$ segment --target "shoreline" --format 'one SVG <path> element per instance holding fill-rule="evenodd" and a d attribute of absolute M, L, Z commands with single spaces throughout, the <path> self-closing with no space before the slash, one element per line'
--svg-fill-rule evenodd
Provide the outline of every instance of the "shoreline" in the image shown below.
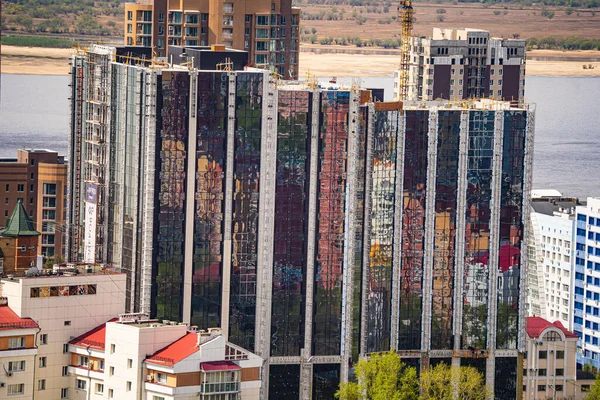
<path fill-rule="evenodd" d="M 356 52 L 351 52 L 353 48 L 346 46 L 327 46 L 304 44 L 300 52 L 299 63 L 300 78 L 305 78 L 308 72 L 320 78 L 325 78 L 334 76 L 343 77 L 375 77 L 390 76 L 398 68 L 399 56 L 398 50 L 374 49 L 366 49 L 362 52 L 357 47 Z M 9 46 L 3 45 L 1 49 L 0 66 L 0 74 L 50 75 L 69 75 L 69 59 L 74 50 L 70 49 L 40 48 Z M 533 59 L 527 60 L 527 76 L 569 76 L 600 77 L 600 58 L 600 51 L 571 51 L 549 50 L 531 50 L 527 55 Z M 584 69 L 584 65 L 594 67 Z"/>

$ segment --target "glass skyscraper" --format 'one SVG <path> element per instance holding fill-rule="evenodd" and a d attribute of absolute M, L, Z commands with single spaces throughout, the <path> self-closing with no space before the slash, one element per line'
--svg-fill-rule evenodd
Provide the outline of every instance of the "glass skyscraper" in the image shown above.
<path fill-rule="evenodd" d="M 128 273 L 128 310 L 149 312 L 156 318 L 188 322 L 202 329 L 219 326 L 230 341 L 264 357 L 263 398 L 330 399 L 360 356 L 396 349 L 410 365 L 424 367 L 440 362 L 479 367 L 499 399 L 513 399 L 521 389 L 519 371 L 523 332 L 525 241 L 533 136 L 533 111 L 487 100 L 469 103 L 372 103 L 368 90 L 319 87 L 307 84 L 279 84 L 267 71 L 200 71 L 168 66 L 151 68 L 111 62 L 107 93 L 109 137 L 105 142 L 107 170 L 105 208 L 102 225 L 73 220 L 84 236 L 72 242 L 96 246 L 96 260 L 114 263 Z M 90 73 L 86 59 L 92 52 L 74 58 L 74 76 Z M 83 136 L 81 159 L 94 156 L 75 120 L 72 138 Z M 82 80 L 84 94 L 97 90 Z M 85 255 L 83 244 L 70 253 Z M 72 207 L 87 207 L 83 199 Z M 79 167 L 71 165 L 73 180 Z"/>

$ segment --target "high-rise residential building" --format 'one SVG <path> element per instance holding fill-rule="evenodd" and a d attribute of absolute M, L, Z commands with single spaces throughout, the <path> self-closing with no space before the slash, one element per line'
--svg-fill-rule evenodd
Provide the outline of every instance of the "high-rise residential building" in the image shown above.
<path fill-rule="evenodd" d="M 552 321 L 559 321 L 568 329 L 573 330 L 573 297 L 575 280 L 574 253 L 575 245 L 574 241 L 575 209 L 581 203 L 575 198 L 564 197 L 558 192 L 551 196 L 534 196 L 531 201 L 531 226 L 533 234 L 530 238 L 533 243 L 533 256 L 528 268 L 529 315 L 536 316 Z"/>
<path fill-rule="evenodd" d="M 188 322 L 201 328 L 220 327 L 227 340 L 265 359 L 261 397 L 331 398 L 339 382 L 347 380 L 350 366 L 362 355 L 395 349 L 411 364 L 422 367 L 440 362 L 475 366 L 484 372 L 499 399 L 513 399 L 521 389 L 519 354 L 524 345 L 524 273 L 530 184 L 534 113 L 530 110 L 491 100 L 458 104 L 443 102 L 372 103 L 369 90 L 318 87 L 317 83 L 283 84 L 265 70 L 203 71 L 170 65 L 149 68 L 111 61 L 117 49 L 96 46 L 74 60 L 74 103 L 97 105 L 75 95 L 101 93 L 107 121 L 102 163 L 91 163 L 98 152 L 83 149 L 71 168 L 71 180 L 78 180 L 77 173 L 101 165 L 106 175 L 95 183 L 96 199 L 74 202 L 72 216 L 87 208 L 104 211 L 73 223 L 83 233 L 72 252 L 120 267 L 127 275 L 127 310 L 150 313 L 155 318 Z M 72 140 L 78 144 L 85 132 L 74 114 Z M 106 76 L 106 80 L 85 80 L 85 76 Z M 102 64 L 105 72 L 93 73 Z"/>
<path fill-rule="evenodd" d="M 489 32 L 483 30 L 466 28 L 456 29 L 434 28 L 432 37 L 411 37 L 410 64 L 408 83 L 408 100 L 435 100 L 439 99 L 454 100 L 489 98 L 522 103 L 524 99 L 525 65 L 525 39 L 507 39 L 490 37 Z M 395 98 L 398 98 L 399 73 L 395 75 Z"/>
<path fill-rule="evenodd" d="M 600 367 L 600 346 L 598 333 L 600 330 L 600 198 L 588 197 L 586 205 L 576 207 L 575 234 L 575 255 L 574 306 L 574 331 L 581 339 L 579 345 L 577 358 L 580 365 L 591 364 L 596 367 Z"/>
<path fill-rule="evenodd" d="M 292 0 L 244 0 L 240 1 L 200 0 L 175 1 L 171 0 L 138 0 L 136 3 L 125 3 L 125 45 L 151 46 L 158 57 L 169 57 L 169 45 L 184 46 L 203 46 L 221 44 L 227 47 L 250 52 L 250 64 L 257 66 L 269 66 L 285 79 L 298 79 L 300 9 L 292 6 Z"/>
<path fill-rule="evenodd" d="M 49 150 L 31 149 L 19 149 L 16 158 L 0 158 L 0 217 L 0 226 L 5 227 L 8 220 L 20 199 L 29 217 L 33 222 L 36 230 L 40 232 L 36 247 L 36 254 L 45 256 L 62 255 L 66 238 L 64 237 L 66 219 L 67 166 L 63 156 L 59 156 L 57 152 Z"/>

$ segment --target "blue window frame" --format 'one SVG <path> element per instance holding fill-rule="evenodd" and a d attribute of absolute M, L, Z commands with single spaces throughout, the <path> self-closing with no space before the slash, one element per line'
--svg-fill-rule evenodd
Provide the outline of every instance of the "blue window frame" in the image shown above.
<path fill-rule="evenodd" d="M 594 278 L 594 285 L 596 286 L 600 286 L 600 278 Z"/>
<path fill-rule="evenodd" d="M 579 310 L 583 310 L 583 303 L 579 302 L 576 301 L 574 306 L 575 308 L 575 309 Z"/>
<path fill-rule="evenodd" d="M 592 337 L 592 344 L 594 345 L 598 345 L 598 338 L 594 337 Z"/>
<path fill-rule="evenodd" d="M 595 271 L 600 271 L 600 263 L 595 263 L 594 267 Z"/>
<path fill-rule="evenodd" d="M 575 294 L 578 295 L 583 295 L 584 293 L 584 289 L 581 287 L 575 287 Z"/>
<path fill-rule="evenodd" d="M 585 237 L 586 236 L 585 232 L 587 232 L 583 229 L 579 228 L 577 230 L 577 236 Z"/>
<path fill-rule="evenodd" d="M 595 239 L 596 241 L 600 241 L 600 233 L 595 233 Z M 600 219 L 596 220 L 600 222 Z"/>
<path fill-rule="evenodd" d="M 591 314 L 592 312 L 592 307 L 588 305 L 586 305 L 585 310 L 586 314 Z"/>
<path fill-rule="evenodd" d="M 595 248 L 595 254 L 596 256 L 600 256 L 600 248 Z"/>
<path fill-rule="evenodd" d="M 600 309 L 596 307 L 593 307 L 593 315 L 596 316 L 600 315 Z"/>
<path fill-rule="evenodd" d="M 583 251 L 585 251 L 585 245 L 582 243 L 577 243 L 576 246 L 576 250 Z"/>
<path fill-rule="evenodd" d="M 580 317 L 576 317 L 578 316 L 574 317 L 574 322 L 575 324 L 579 324 L 579 325 L 583 324 L 583 319 Z M 586 328 L 589 328 L 588 324 L 589 322 L 590 321 L 586 321 Z"/>
<path fill-rule="evenodd" d="M 588 223 L 591 225 L 595 225 L 595 218 L 590 216 L 588 219 Z"/>
<path fill-rule="evenodd" d="M 584 221 L 585 223 L 586 219 L 586 215 L 582 214 L 578 214 L 577 216 L 577 220 L 580 221 Z"/>
<path fill-rule="evenodd" d="M 586 343 L 590 343 L 591 342 L 591 338 L 590 336 L 586 334 L 585 337 L 585 339 L 584 339 Z"/>
<path fill-rule="evenodd" d="M 593 269 L 594 267 L 594 263 L 592 261 L 588 261 L 587 264 L 587 268 L 589 269 Z"/>
<path fill-rule="evenodd" d="M 575 277 L 576 280 L 582 280 L 583 282 L 584 278 L 584 274 L 582 273 L 576 272 Z"/>
<path fill-rule="evenodd" d="M 594 253 L 594 247 L 590 246 L 588 246 L 587 251 L 588 254 L 593 255 Z"/>
<path fill-rule="evenodd" d="M 593 299 L 596 301 L 600 301 L 600 293 L 598 293 L 594 292 L 593 295 Z"/>
<path fill-rule="evenodd" d="M 594 232 L 590 231 L 588 231 L 588 237 L 587 235 L 588 239 L 589 239 L 593 240 L 594 238 Z"/>
<path fill-rule="evenodd" d="M 592 292 L 588 290 L 587 292 L 586 290 L 586 298 L 588 299 L 592 299 L 593 295 L 593 293 Z"/>
<path fill-rule="evenodd" d="M 586 281 L 588 284 L 592 284 L 593 282 L 593 277 L 591 276 L 587 276 Z"/>
<path fill-rule="evenodd" d="M 596 322 L 592 323 L 592 329 L 597 330 L 598 330 L 598 323 L 594 323 Z"/>
<path fill-rule="evenodd" d="M 576 265 L 580 266 L 584 266 L 585 264 L 585 260 L 581 258 L 576 258 Z"/>

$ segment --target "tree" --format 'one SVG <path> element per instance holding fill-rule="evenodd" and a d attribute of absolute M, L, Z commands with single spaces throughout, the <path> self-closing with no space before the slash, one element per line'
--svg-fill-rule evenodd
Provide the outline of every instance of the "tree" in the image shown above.
<path fill-rule="evenodd" d="M 586 396 L 586 400 L 600 400 L 600 375 L 597 375 L 596 378 L 595 382 L 592 386 L 588 395 Z M 585 371 L 585 367 L 584 365 L 584 369 Z"/>
<path fill-rule="evenodd" d="M 369 360 L 360 360 L 356 367 L 356 375 L 358 379 L 358 383 L 352 382 L 342 383 L 339 390 L 335 393 L 336 398 L 342 400 L 358 400 L 363 398 L 363 393 L 368 399 L 375 400 L 418 400 L 419 385 L 415 368 L 406 366 L 401 360 L 400 356 L 393 351 L 386 353 L 372 355 Z"/>
<path fill-rule="evenodd" d="M 485 384 L 483 376 L 478 370 L 473 367 L 462 366 L 460 367 L 451 367 L 444 363 L 440 363 L 422 373 L 420 381 L 421 385 L 421 400 L 442 400 L 455 398 L 459 400 L 486 400 L 492 398 L 491 390 Z"/>

